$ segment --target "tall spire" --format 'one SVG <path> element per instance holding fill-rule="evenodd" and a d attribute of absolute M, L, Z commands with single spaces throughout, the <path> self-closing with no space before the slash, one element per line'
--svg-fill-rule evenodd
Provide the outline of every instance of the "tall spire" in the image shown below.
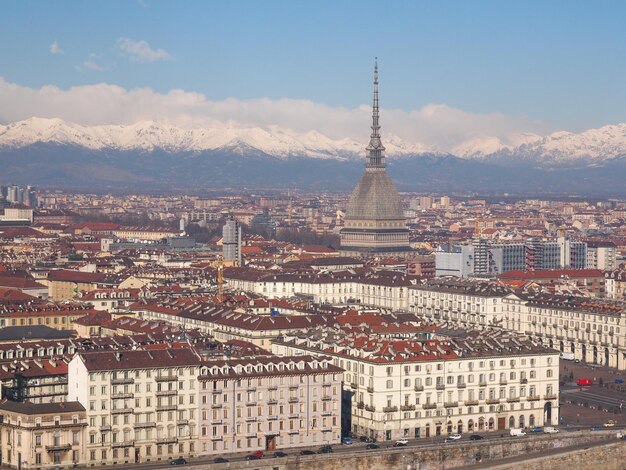
<path fill-rule="evenodd" d="M 373 98 L 372 121 L 370 141 L 368 146 L 366 149 L 368 153 L 367 158 L 366 168 L 372 170 L 385 168 L 384 146 L 383 146 L 380 138 L 379 111 L 378 86 L 378 70 L 377 59 L 376 57 L 374 71 L 374 93 Z"/>

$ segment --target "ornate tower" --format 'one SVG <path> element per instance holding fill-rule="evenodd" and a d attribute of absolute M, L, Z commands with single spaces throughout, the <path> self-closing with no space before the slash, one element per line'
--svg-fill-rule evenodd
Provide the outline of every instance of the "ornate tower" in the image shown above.
<path fill-rule="evenodd" d="M 347 255 L 358 255 L 371 256 L 407 254 L 410 250 L 409 239 L 409 231 L 406 226 L 401 200 L 394 184 L 387 173 L 384 153 L 385 149 L 380 138 L 378 89 L 378 66 L 375 62 L 374 77 L 374 90 L 371 134 L 369 144 L 366 148 L 367 156 L 365 171 L 351 195 L 346 213 L 344 227 L 341 231 L 341 252 Z"/>

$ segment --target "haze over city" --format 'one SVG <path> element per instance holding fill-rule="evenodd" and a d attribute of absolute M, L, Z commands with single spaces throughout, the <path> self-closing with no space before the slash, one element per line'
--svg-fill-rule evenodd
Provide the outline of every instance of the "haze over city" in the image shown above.
<path fill-rule="evenodd" d="M 94 2 L 5 2 L 0 24 L 0 469 L 55 470 L 75 468 L 265 470 L 567 469 L 592 466 L 622 470 L 626 456 L 626 184 L 625 4 L 621 2 L 367 1 L 168 2 L 151 0 Z"/>

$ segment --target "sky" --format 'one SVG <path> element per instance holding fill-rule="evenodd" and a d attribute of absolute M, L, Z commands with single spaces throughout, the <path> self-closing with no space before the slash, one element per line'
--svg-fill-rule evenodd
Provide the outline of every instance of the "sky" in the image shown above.
<path fill-rule="evenodd" d="M 277 126 L 304 133 L 315 129 L 333 138 L 367 136 L 374 56 L 379 58 L 382 130 L 406 140 L 448 149 L 476 138 L 496 138 L 509 143 L 525 132 L 542 135 L 558 130 L 577 131 L 626 121 L 626 2 L 620 1 L 373 1 L 324 0 L 250 1 L 36 1 L 4 1 L 0 24 L 0 122 L 9 123 L 32 117 L 57 117 L 85 125 L 129 123 L 157 118 L 182 126 Z"/>

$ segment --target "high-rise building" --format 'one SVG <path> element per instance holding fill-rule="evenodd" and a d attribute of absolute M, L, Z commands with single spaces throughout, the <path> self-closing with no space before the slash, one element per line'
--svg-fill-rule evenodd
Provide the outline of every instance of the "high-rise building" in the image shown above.
<path fill-rule="evenodd" d="M 374 73 L 374 89 L 372 123 L 370 141 L 367 149 L 367 159 L 365 171 L 350 197 L 346 213 L 344 226 L 340 233 L 342 254 L 350 255 L 361 255 L 370 256 L 394 254 L 405 254 L 410 251 L 409 234 L 400 197 L 394 184 L 386 171 L 384 148 L 380 135 L 378 93 L 378 68 L 376 63 Z"/>
<path fill-rule="evenodd" d="M 242 235 L 241 226 L 238 221 L 232 218 L 229 218 L 224 225 L 222 234 L 223 236 L 223 259 L 225 263 L 240 266 L 242 260 L 241 253 Z"/>

